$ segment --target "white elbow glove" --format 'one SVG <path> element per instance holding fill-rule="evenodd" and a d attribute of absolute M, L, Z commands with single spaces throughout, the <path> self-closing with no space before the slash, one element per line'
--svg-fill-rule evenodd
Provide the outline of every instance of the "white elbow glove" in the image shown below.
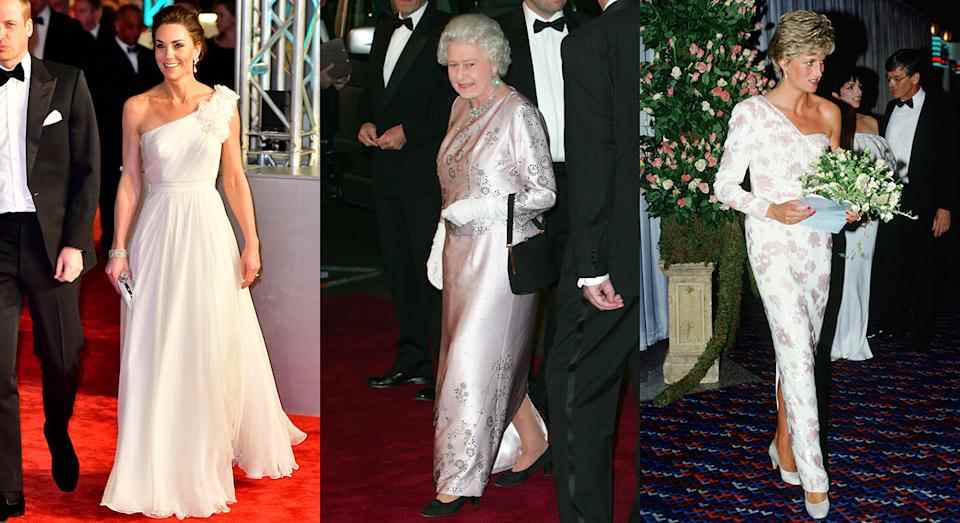
<path fill-rule="evenodd" d="M 506 198 L 500 197 L 492 198 L 474 198 L 461 200 L 457 201 L 450 205 L 441 212 L 441 217 L 449 221 L 453 224 L 458 227 L 477 220 L 482 220 L 505 219 L 507 215 L 507 209 Z"/>
<path fill-rule="evenodd" d="M 443 269 L 442 265 L 443 251 L 446 233 L 445 228 L 444 221 L 440 220 L 434 237 L 430 253 L 427 262 L 427 274 L 428 280 L 437 290 L 442 290 L 443 284 Z"/>

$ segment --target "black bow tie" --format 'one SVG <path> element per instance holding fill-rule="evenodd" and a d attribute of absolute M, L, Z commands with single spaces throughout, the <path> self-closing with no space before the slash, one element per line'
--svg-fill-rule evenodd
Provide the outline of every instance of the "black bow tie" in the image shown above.
<path fill-rule="evenodd" d="M 557 19 L 549 22 L 545 22 L 539 19 L 534 21 L 533 28 L 535 34 L 540 32 L 546 28 L 550 28 L 554 29 L 559 32 L 563 32 L 565 28 L 566 22 L 565 17 L 561 17 Z"/>
<path fill-rule="evenodd" d="M 898 99 L 896 101 L 896 105 L 897 107 L 901 107 L 905 105 L 910 108 L 912 109 L 914 105 L 913 100 L 912 98 L 907 100 L 906 101 Z"/>
<path fill-rule="evenodd" d="M 44 19 L 41 17 L 34 17 L 33 20 L 34 25 L 44 25 Z"/>
<path fill-rule="evenodd" d="M 11 78 L 16 79 L 23 82 L 25 77 L 24 74 L 24 70 L 21 64 L 18 63 L 16 67 L 12 71 L 8 71 L 4 69 L 0 69 L 0 86 L 5 85 Z"/>
<path fill-rule="evenodd" d="M 405 26 L 408 30 L 413 31 L 414 27 L 413 24 L 412 19 L 408 17 L 409 18 L 399 18 L 394 20 L 394 26 L 396 30 L 402 26 Z"/>
<path fill-rule="evenodd" d="M 126 50 L 128 54 L 129 53 L 134 54 L 138 52 L 138 49 L 136 45 L 129 45 L 131 46 L 126 46 Z"/>

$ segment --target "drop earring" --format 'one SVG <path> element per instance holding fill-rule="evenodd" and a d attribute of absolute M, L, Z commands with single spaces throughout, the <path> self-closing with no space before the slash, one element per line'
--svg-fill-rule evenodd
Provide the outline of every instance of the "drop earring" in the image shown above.
<path fill-rule="evenodd" d="M 196 74 L 198 69 L 197 70 L 198 61 L 199 63 L 199 58 L 200 57 L 196 56 L 193 61 L 193 70 L 194 74 Z"/>
<path fill-rule="evenodd" d="M 498 77 L 494 77 L 492 81 L 492 84 L 495 86 L 499 86 L 502 84 L 502 80 Z"/>

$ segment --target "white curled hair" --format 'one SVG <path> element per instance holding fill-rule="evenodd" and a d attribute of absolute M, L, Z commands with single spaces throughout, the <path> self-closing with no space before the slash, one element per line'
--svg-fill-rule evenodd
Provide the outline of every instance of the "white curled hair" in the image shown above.
<path fill-rule="evenodd" d="M 448 47 L 451 42 L 463 42 L 478 46 L 486 52 L 487 56 L 496 69 L 500 76 L 505 75 L 511 62 L 509 43 L 498 23 L 490 17 L 480 14 L 464 14 L 454 18 L 447 24 L 440 37 L 438 48 L 438 62 L 442 65 L 446 66 L 448 62 Z"/>

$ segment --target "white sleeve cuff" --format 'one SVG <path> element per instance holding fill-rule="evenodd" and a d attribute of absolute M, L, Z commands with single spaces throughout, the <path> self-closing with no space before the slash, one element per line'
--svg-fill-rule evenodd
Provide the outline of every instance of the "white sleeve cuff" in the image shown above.
<path fill-rule="evenodd" d="M 585 286 L 589 286 L 590 287 L 598 285 L 610 279 L 609 273 L 601 276 L 588 278 L 579 278 L 577 284 L 578 288 L 581 288 Z"/>

